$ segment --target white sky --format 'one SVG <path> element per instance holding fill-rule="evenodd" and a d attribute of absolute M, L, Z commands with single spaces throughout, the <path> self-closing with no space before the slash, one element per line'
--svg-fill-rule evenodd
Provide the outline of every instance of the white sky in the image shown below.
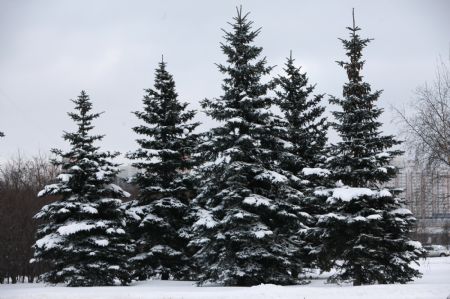
<path fill-rule="evenodd" d="M 280 73 L 286 57 L 291 49 L 298 65 L 308 72 L 311 83 L 317 83 L 317 91 L 340 96 L 345 73 L 334 61 L 346 58 L 338 37 L 348 37 L 345 27 L 351 24 L 351 8 L 355 8 L 357 25 L 362 26 L 361 36 L 375 38 L 365 51 L 366 67 L 363 73 L 373 89 L 385 89 L 378 104 L 386 110 L 383 117 L 385 133 L 398 133 L 398 125 L 392 122 L 391 106 L 401 107 L 410 101 L 417 86 L 433 79 L 435 66 L 439 55 L 448 57 L 450 49 L 450 1 L 275 1 L 110 1 L 66 0 L 18 1 L 0 0 L 0 128 L 7 136 L 0 141 L 0 159 L 6 159 L 20 150 L 29 155 L 55 147 L 66 149 L 67 145 L 61 137 L 63 129 L 70 131 L 75 128 L 66 113 L 74 107 L 69 100 L 77 97 L 82 89 L 86 90 L 93 101 L 95 111 L 106 111 L 95 124 L 96 132 L 107 134 L 101 146 L 106 150 L 117 150 L 123 153 L 136 148 L 136 135 L 130 130 L 137 122 L 131 111 L 140 110 L 144 88 L 152 87 L 155 68 L 163 53 L 169 70 L 174 75 L 180 100 L 190 102 L 192 108 L 199 108 L 198 101 L 206 97 L 219 97 L 222 76 L 213 64 L 225 61 L 218 44 L 222 41 L 222 28 L 229 29 L 227 24 L 235 14 L 235 6 L 242 4 L 245 11 L 249 11 L 256 27 L 264 27 L 255 44 L 265 47 L 263 53 L 271 65 L 277 65 L 272 75 Z M 209 127 L 213 122 L 200 112 L 198 119 L 204 123 L 202 129 Z"/>

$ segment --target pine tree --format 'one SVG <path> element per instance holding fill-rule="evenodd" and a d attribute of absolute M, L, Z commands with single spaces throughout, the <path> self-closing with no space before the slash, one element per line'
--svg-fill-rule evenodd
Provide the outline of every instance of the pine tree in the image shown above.
<path fill-rule="evenodd" d="M 56 196 L 57 200 L 45 206 L 34 217 L 45 222 L 39 228 L 37 234 L 37 240 L 34 245 L 35 252 L 33 261 L 48 263 L 51 269 L 42 276 L 43 280 L 50 283 L 65 283 L 69 286 L 94 286 L 113 285 L 118 280 L 123 284 L 127 284 L 130 280 L 128 273 L 127 257 L 132 247 L 128 242 L 129 238 L 126 232 L 124 219 L 125 215 L 120 198 L 130 196 L 114 183 L 118 171 L 117 164 L 112 163 L 110 159 L 115 157 L 118 153 L 100 152 L 94 142 L 101 140 L 103 136 L 90 134 L 93 128 L 92 121 L 101 114 L 91 112 L 92 104 L 87 94 L 83 90 L 79 97 L 73 101 L 75 105 L 75 112 L 68 113 L 77 126 L 77 131 L 70 133 L 66 131 L 62 137 L 70 143 L 70 150 L 66 152 L 56 149 L 52 151 L 59 157 L 52 161 L 61 168 L 61 174 L 57 177 L 58 183 L 47 185 L 37 196 Z"/>
<path fill-rule="evenodd" d="M 190 273 L 189 260 L 185 249 L 189 238 L 188 223 L 186 219 L 190 198 L 194 196 L 195 191 L 192 180 L 189 176 L 189 172 L 195 163 L 194 154 L 197 138 L 192 132 L 199 124 L 191 121 L 196 113 L 192 110 L 186 111 L 187 103 L 181 103 L 175 90 L 175 83 L 172 76 L 166 69 L 166 63 L 162 60 L 156 70 L 154 88 L 146 90 L 146 94 L 143 99 L 144 111 L 135 112 L 136 116 L 145 123 L 132 129 L 143 138 L 137 140 L 140 148 L 127 156 L 136 161 L 131 165 L 140 171 L 131 179 L 139 188 L 139 194 L 138 199 L 130 204 L 129 213 L 135 216 L 136 224 L 134 233 L 138 250 L 132 260 L 138 278 L 143 279 L 156 275 L 160 275 L 162 279 L 175 278 L 189 278 Z"/>
<path fill-rule="evenodd" d="M 316 85 L 308 85 L 308 79 L 307 74 L 301 72 L 301 68 L 294 65 L 294 60 L 291 53 L 285 65 L 284 75 L 278 77 L 275 81 L 280 88 L 276 91 L 277 99 L 277 103 L 284 115 L 287 129 L 285 139 L 290 142 L 289 154 L 286 158 L 282 167 L 288 170 L 298 176 L 314 174 L 319 176 L 329 173 L 318 169 L 310 169 L 324 166 L 326 155 L 326 148 L 328 123 L 323 115 L 325 108 L 319 104 L 323 98 L 322 94 L 311 97 Z"/>
<path fill-rule="evenodd" d="M 402 152 L 391 148 L 400 143 L 392 136 L 384 136 L 380 130 L 382 124 L 377 120 L 383 111 L 375 105 L 382 91 L 372 92 L 369 84 L 364 82 L 360 73 L 364 65 L 362 58 L 362 51 L 371 39 L 362 39 L 357 32 L 361 29 L 354 24 L 348 28 L 350 32 L 350 40 L 342 40 L 349 61 L 337 62 L 347 71 L 348 81 L 343 88 L 343 98 L 332 98 L 330 102 L 341 107 L 342 111 L 333 111 L 336 121 L 333 125 L 343 140 L 332 146 L 332 156 L 329 160 L 333 178 L 338 182 L 338 187 L 328 190 L 316 191 L 316 196 L 328 205 L 329 213 L 320 216 L 315 231 L 321 238 L 322 245 L 315 248 L 321 255 L 333 261 L 340 258 L 343 262 L 336 264 L 337 272 L 333 279 L 344 281 L 350 280 L 355 285 L 378 283 L 405 283 L 420 275 L 419 271 L 410 266 L 412 262 L 417 262 L 422 253 L 421 244 L 413 241 L 408 236 L 415 219 L 410 211 L 404 208 L 404 201 L 398 197 L 398 190 L 382 186 L 394 178 L 398 171 L 390 162 Z"/>
<path fill-rule="evenodd" d="M 273 67 L 266 66 L 266 59 L 260 57 L 263 48 L 252 45 L 260 30 L 253 30 L 247 15 L 238 10 L 230 32 L 225 31 L 225 42 L 221 44 L 221 49 L 227 57 L 227 64 L 218 66 L 220 72 L 226 76 L 222 84 L 223 94 L 220 98 L 211 100 L 206 99 L 201 103 L 207 114 L 220 123 L 217 127 L 208 132 L 208 139 L 199 146 L 206 163 L 199 168 L 202 179 L 199 194 L 193 202 L 197 220 L 193 225 L 195 236 L 190 245 L 199 246 L 200 250 L 195 255 L 201 266 L 200 284 L 242 285 L 247 286 L 263 283 L 292 284 L 298 282 L 298 273 L 303 269 L 299 254 L 301 243 L 297 233 L 303 226 L 304 215 L 299 207 L 302 194 L 292 186 L 293 177 L 291 173 L 281 171 L 277 163 L 285 148 L 287 141 L 282 139 L 285 130 L 280 121 L 269 110 L 275 100 L 266 94 L 272 85 L 262 82 L 262 77 L 268 75 Z"/>
<path fill-rule="evenodd" d="M 305 195 L 301 207 L 303 211 L 311 215 L 322 214 L 325 210 L 323 204 L 315 198 L 313 192 L 318 189 L 330 186 L 329 172 L 326 168 L 327 166 L 326 159 L 328 154 L 326 144 L 329 124 L 323 115 L 325 108 L 319 104 L 323 98 L 323 94 L 312 95 L 316 86 L 308 84 L 308 78 L 306 73 L 302 73 L 300 67 L 296 67 L 291 52 L 285 64 L 284 73 L 274 80 L 278 87 L 276 91 L 276 101 L 284 116 L 283 124 L 286 128 L 284 139 L 288 141 L 287 151 L 281 158 L 280 167 L 294 174 L 298 178 L 296 188 Z M 311 267 L 317 266 L 318 262 L 313 250 L 318 245 L 319 239 L 314 235 L 308 234 L 308 230 L 301 230 L 304 243 L 303 261 Z M 307 223 L 309 227 L 314 227 L 316 219 L 309 216 Z"/>

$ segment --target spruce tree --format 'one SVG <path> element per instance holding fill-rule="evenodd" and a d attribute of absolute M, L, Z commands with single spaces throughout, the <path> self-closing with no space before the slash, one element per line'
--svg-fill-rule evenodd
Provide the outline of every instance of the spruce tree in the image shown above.
<path fill-rule="evenodd" d="M 279 160 L 288 142 L 282 139 L 285 130 L 280 120 L 269 111 L 275 100 L 267 95 L 271 84 L 261 82 L 270 72 L 272 68 L 266 65 L 266 59 L 260 57 L 262 49 L 252 43 L 261 30 L 252 30 L 252 22 L 248 20 L 248 14 L 243 14 L 239 8 L 230 31 L 225 31 L 224 42 L 220 46 L 227 59 L 227 64 L 217 66 L 225 76 L 222 86 L 223 95 L 216 99 L 206 99 L 201 103 L 207 114 L 219 122 L 219 126 L 210 130 L 207 135 L 208 139 L 199 146 L 202 156 L 207 161 L 198 169 L 202 178 L 199 194 L 194 201 L 194 209 L 197 219 L 193 226 L 195 236 L 190 245 L 201 247 L 195 256 L 200 266 L 200 284 L 212 284 L 249 286 L 263 283 L 292 284 L 298 282 L 298 274 L 302 269 L 300 253 L 301 243 L 297 233 L 303 226 L 304 215 L 299 208 L 302 194 L 293 187 L 293 175 L 279 168 Z"/>
<path fill-rule="evenodd" d="M 311 96 L 316 86 L 308 84 L 308 79 L 307 74 L 301 72 L 301 68 L 294 65 L 294 60 L 291 53 L 287 60 L 284 70 L 284 75 L 279 76 L 275 81 L 279 88 L 276 92 L 277 98 L 277 103 L 284 115 L 286 122 L 286 135 L 285 139 L 290 142 L 289 154 L 286 158 L 282 166 L 291 172 L 298 176 L 309 175 L 315 174 L 319 176 L 329 173 L 320 169 L 324 164 L 326 156 L 326 148 L 328 123 L 323 115 L 325 108 L 319 104 L 323 98 L 322 94 Z"/>
<path fill-rule="evenodd" d="M 101 114 L 91 112 L 92 104 L 87 94 L 83 91 L 74 102 L 76 112 L 67 113 L 77 126 L 77 130 L 73 132 L 65 132 L 63 138 L 69 142 L 70 150 L 66 152 L 56 149 L 52 150 L 58 157 L 52 161 L 61 168 L 61 173 L 57 178 L 58 182 L 47 186 L 39 192 L 38 196 L 56 196 L 57 200 L 45 206 L 35 215 L 36 219 L 43 221 L 37 232 L 37 240 L 34 245 L 35 252 L 33 261 L 43 262 L 49 265 L 48 271 L 42 275 L 43 280 L 49 283 L 65 283 L 69 286 L 99 286 L 114 285 L 118 279 L 123 285 L 129 282 L 127 258 L 131 248 L 124 221 L 125 212 L 122 208 L 121 198 L 129 195 L 114 183 L 118 171 L 117 164 L 110 162 L 118 153 L 101 152 L 94 143 L 102 139 L 102 135 L 94 135 L 90 132 L 94 128 L 91 122 Z"/>
<path fill-rule="evenodd" d="M 173 77 L 166 69 L 166 63 L 161 60 L 155 74 L 154 89 L 147 89 L 143 100 L 144 110 L 133 113 L 145 123 L 132 129 L 143 138 L 138 139 L 139 149 L 129 154 L 127 157 L 136 161 L 132 164 L 139 172 L 131 179 L 139 188 L 138 199 L 130 204 L 128 212 L 135 217 L 134 236 L 136 240 L 137 250 L 135 256 L 131 259 L 137 279 L 145 279 L 151 276 L 160 275 L 163 280 L 172 277 L 177 279 L 190 278 L 191 273 L 186 248 L 189 238 L 187 213 L 190 199 L 194 196 L 195 190 L 189 172 L 195 163 L 194 154 L 197 138 L 192 132 L 199 124 L 191 121 L 195 115 L 195 110 L 186 110 L 188 104 L 179 102 Z"/>
<path fill-rule="evenodd" d="M 333 189 L 316 191 L 316 195 L 328 208 L 328 213 L 320 216 L 315 231 L 316 235 L 321 236 L 321 245 L 315 249 L 322 257 L 334 261 L 339 259 L 343 262 L 335 264 L 338 272 L 331 278 L 341 281 L 352 281 L 354 285 L 378 283 L 405 283 L 420 275 L 419 271 L 412 267 L 410 263 L 417 262 L 422 253 L 421 244 L 410 240 L 409 233 L 415 220 L 411 212 L 404 207 L 404 200 L 398 197 L 398 190 L 383 186 L 399 172 L 390 162 L 402 152 L 391 148 L 400 143 L 392 136 L 383 135 L 380 129 L 381 124 L 378 119 L 383 110 L 375 106 L 382 91 L 372 91 L 370 85 L 364 81 L 361 72 L 363 66 L 362 51 L 371 40 L 361 38 L 358 33 L 360 28 L 354 25 L 347 28 L 350 32 L 350 40 L 341 40 L 349 60 L 338 62 L 347 72 L 348 81 L 343 88 L 343 98 L 331 98 L 330 102 L 341 107 L 342 111 L 333 111 L 336 121 L 333 126 L 343 140 L 332 146 L 332 155 L 329 161 L 333 177 L 339 186 Z"/>
<path fill-rule="evenodd" d="M 283 125 L 285 126 L 284 138 L 288 143 L 287 150 L 281 158 L 280 167 L 292 173 L 298 178 L 296 188 L 305 195 L 301 207 L 303 211 L 311 215 L 322 214 L 325 210 L 323 204 L 315 198 L 313 191 L 330 185 L 329 172 L 326 168 L 327 149 L 326 144 L 329 124 L 323 115 L 325 108 L 319 104 L 323 98 L 323 94 L 313 95 L 315 85 L 309 84 L 307 74 L 301 72 L 301 68 L 295 66 L 292 51 L 285 64 L 284 73 L 274 80 L 277 85 L 276 100 L 284 117 Z M 301 235 L 304 242 L 303 253 L 303 261 L 311 267 L 315 267 L 318 261 L 313 249 L 318 245 L 319 239 L 315 236 L 308 234 L 309 230 L 302 230 Z M 316 219 L 308 216 L 306 224 L 310 227 L 314 227 Z"/>

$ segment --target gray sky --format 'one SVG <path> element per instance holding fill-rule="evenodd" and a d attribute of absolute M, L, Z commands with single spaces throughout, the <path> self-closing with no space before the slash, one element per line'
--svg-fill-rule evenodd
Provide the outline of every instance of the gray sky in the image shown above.
<path fill-rule="evenodd" d="M 20 149 L 29 155 L 55 147 L 66 149 L 67 145 L 61 138 L 63 129 L 70 131 L 75 128 L 66 113 L 74 108 L 70 101 L 85 89 L 93 101 L 95 111 L 106 111 L 96 123 L 96 132 L 107 134 L 101 145 L 104 149 L 125 152 L 136 148 L 135 135 L 130 128 L 138 123 L 131 111 L 140 109 L 144 88 L 152 87 L 155 68 L 163 53 L 176 82 L 180 100 L 191 102 L 192 108 L 199 108 L 198 101 L 206 97 L 219 96 L 222 76 L 213 64 L 225 61 L 218 44 L 222 41 L 221 28 L 229 28 L 227 24 L 235 14 L 235 6 L 242 4 L 245 11 L 249 11 L 256 27 L 264 27 L 255 44 L 263 47 L 269 63 L 277 66 L 272 75 L 280 73 L 286 57 L 291 49 L 298 65 L 302 65 L 312 83 L 317 82 L 317 91 L 340 96 L 345 73 L 334 61 L 345 58 L 339 37 L 348 37 L 345 27 L 351 24 L 351 8 L 355 8 L 357 25 L 363 28 L 361 36 L 375 38 L 365 51 L 366 66 L 364 74 L 373 89 L 385 89 L 378 105 L 386 109 L 383 117 L 385 133 L 396 133 L 398 125 L 392 122 L 391 105 L 399 107 L 410 101 L 417 86 L 433 79 L 436 62 L 439 55 L 448 57 L 450 46 L 450 1 L 256 1 L 90 1 L 84 0 L 24 1 L 0 0 L 0 128 L 7 136 L 0 141 L 0 159 L 8 158 Z M 213 123 L 202 113 L 198 117 L 204 129 Z"/>

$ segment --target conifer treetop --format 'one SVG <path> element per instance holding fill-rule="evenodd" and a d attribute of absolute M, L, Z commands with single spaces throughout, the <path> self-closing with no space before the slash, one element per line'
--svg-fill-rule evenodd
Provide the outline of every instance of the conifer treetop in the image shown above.
<path fill-rule="evenodd" d="M 146 89 L 143 101 L 143 111 L 137 111 L 133 113 L 144 123 L 132 129 L 141 137 L 136 140 L 140 147 L 137 151 L 127 154 L 128 158 L 135 160 L 133 166 L 144 171 L 144 173 L 138 173 L 133 180 L 139 185 L 145 194 L 147 189 L 153 195 L 157 187 L 171 188 L 174 179 L 181 170 L 192 168 L 193 159 L 188 159 L 194 146 L 196 137 L 192 133 L 200 123 L 191 121 L 195 115 L 195 110 L 186 110 L 188 103 L 179 102 L 175 86 L 175 82 L 172 75 L 167 70 L 167 64 L 162 57 L 155 71 L 154 87 Z M 155 187 L 150 191 L 150 186 Z"/>
<path fill-rule="evenodd" d="M 259 35 L 260 29 L 252 30 L 253 22 L 248 20 L 249 13 L 242 13 L 242 7 L 239 7 L 233 23 L 228 23 L 232 27 L 230 31 L 223 29 L 225 42 L 220 43 L 222 51 L 226 56 L 227 65 L 217 64 L 219 71 L 227 75 L 222 85 L 224 95 L 219 99 L 215 101 L 206 99 L 202 102 L 202 107 L 206 109 L 206 114 L 219 121 L 226 120 L 235 117 L 243 117 L 247 119 L 259 116 L 255 109 L 264 109 L 270 107 L 271 101 L 265 96 L 271 85 L 261 83 L 261 77 L 269 74 L 273 67 L 267 66 L 266 57 L 259 58 L 263 48 L 253 45 L 254 39 Z"/>
<path fill-rule="evenodd" d="M 388 165 L 394 158 L 403 152 L 390 149 L 400 143 L 391 135 L 383 136 L 381 130 L 382 123 L 377 120 L 384 110 L 377 107 L 376 102 L 382 93 L 381 89 L 373 92 L 369 83 L 364 82 L 361 73 L 365 62 L 362 58 L 362 51 L 372 39 L 361 38 L 357 32 L 361 29 L 353 23 L 353 27 L 346 27 L 350 32 L 350 40 L 341 39 L 349 61 L 338 61 L 337 63 L 347 71 L 348 82 L 343 85 L 343 98 L 330 97 L 330 103 L 340 105 L 343 111 L 333 111 L 336 122 L 332 124 L 343 140 L 331 148 L 335 151 L 335 156 L 331 160 L 331 165 L 334 169 L 337 178 L 347 185 L 355 187 L 362 186 L 371 186 L 389 181 L 397 174 L 397 167 Z"/>

